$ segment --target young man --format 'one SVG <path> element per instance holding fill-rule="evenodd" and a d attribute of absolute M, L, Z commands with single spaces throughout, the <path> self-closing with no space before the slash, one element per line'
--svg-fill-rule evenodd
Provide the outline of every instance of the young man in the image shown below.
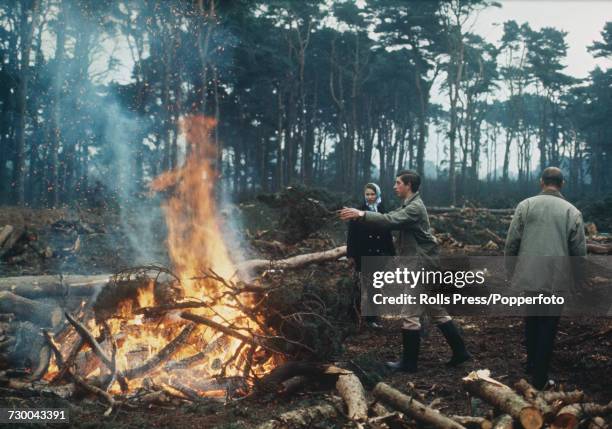
<path fill-rule="evenodd" d="M 399 230 L 399 239 L 397 245 L 397 256 L 413 257 L 436 258 L 439 251 L 436 239 L 430 232 L 430 225 L 427 211 L 418 191 L 421 183 L 421 178 L 416 172 L 409 170 L 403 170 L 397 174 L 394 190 L 396 194 L 403 202 L 401 207 L 386 214 L 367 212 L 351 208 L 344 208 L 340 211 L 339 215 L 342 220 L 356 220 L 392 230 Z M 472 358 L 467 351 L 459 330 L 443 307 L 432 305 L 410 305 L 402 329 L 402 340 L 403 346 L 401 359 L 397 362 L 390 362 L 386 364 L 394 369 L 409 372 L 416 372 L 420 343 L 420 316 L 426 312 L 437 325 L 445 337 L 452 350 L 452 358 L 446 365 L 455 366 Z"/>
<path fill-rule="evenodd" d="M 573 286 L 573 277 L 578 275 L 572 268 L 579 269 L 581 260 L 586 254 L 586 245 L 583 220 L 580 211 L 567 201 L 560 192 L 564 182 L 563 174 L 559 168 L 549 167 L 543 171 L 540 181 L 541 193 L 518 203 L 507 236 L 505 249 L 506 265 L 514 287 L 526 295 L 561 293 L 569 291 Z M 556 309 L 551 306 L 533 306 L 528 309 L 529 313 L 525 320 L 525 334 L 527 354 L 527 372 L 532 375 L 532 385 L 539 390 L 546 385 L 560 313 L 560 309 Z"/>

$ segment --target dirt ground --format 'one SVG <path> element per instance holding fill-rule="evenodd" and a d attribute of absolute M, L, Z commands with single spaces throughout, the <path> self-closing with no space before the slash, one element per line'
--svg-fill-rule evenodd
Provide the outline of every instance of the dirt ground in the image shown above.
<path fill-rule="evenodd" d="M 376 330 L 358 326 L 351 314 L 337 314 L 332 322 L 348 333 L 342 344 L 342 349 L 328 360 L 352 370 L 359 376 L 367 390 L 371 390 L 377 381 L 384 381 L 447 414 L 467 414 L 469 400 L 461 386 L 461 378 L 474 369 L 490 369 L 493 377 L 509 386 L 524 376 L 522 365 L 525 360 L 522 319 L 507 317 L 490 318 L 458 317 L 474 361 L 459 368 L 447 369 L 444 364 L 451 354 L 442 336 L 434 326 L 427 326 L 422 343 L 419 372 L 415 374 L 393 374 L 384 369 L 383 361 L 397 358 L 400 347 L 400 320 L 383 320 L 384 329 Z M 0 386 L 0 406 L 25 408 L 64 407 L 69 409 L 71 427 L 90 428 L 251 428 L 286 411 L 319 403 L 333 392 L 315 382 L 288 398 L 280 398 L 273 395 L 246 398 L 226 403 L 210 400 L 176 407 L 156 406 L 139 409 L 120 407 L 108 417 L 103 416 L 105 404 L 89 398 L 70 401 L 43 395 L 32 396 Z M 560 324 L 551 375 L 556 387 L 566 390 L 581 389 L 596 402 L 607 403 L 612 397 L 612 318 L 563 318 Z M 53 273 L 71 267 L 80 272 L 112 272 L 130 264 L 129 248 L 113 249 L 112 245 L 103 246 L 92 241 L 92 245 L 79 254 L 66 257 L 61 261 L 47 261 L 42 265 L 22 263 L 10 264 L 5 260 L 0 267 L 0 275 Z M 51 225 L 62 219 L 79 219 L 93 227 L 85 239 L 114 233 L 119 235 L 117 216 L 108 213 L 22 210 L 3 207 L 0 211 L 0 225 L 21 223 L 46 237 Z M 332 293 L 337 290 L 338 284 L 351 276 L 351 267 L 346 259 L 334 262 L 312 266 L 286 274 L 287 281 L 302 283 L 306 288 L 310 284 L 324 285 Z M 298 243 L 288 244 L 281 257 L 343 244 L 343 226 L 332 222 L 328 230 L 323 230 Z M 262 216 L 261 223 L 248 223 L 243 232 L 250 237 L 283 238 L 274 230 L 273 215 L 264 207 L 249 203 L 241 209 L 244 217 Z M 321 422 L 319 428 L 351 427 L 344 418 L 334 422 Z M 490 407 L 472 400 L 471 406 L 474 411 L 486 412 Z M 258 254 L 257 245 L 248 245 L 247 254 Z M 9 427 L 38 427 L 42 425 L 10 425 Z M 69 233 L 66 243 L 74 239 L 74 233 Z M 97 243 L 112 243 L 117 241 L 102 240 Z M 270 257 L 280 257 L 269 253 L 261 252 Z"/>
<path fill-rule="evenodd" d="M 428 404 L 435 401 L 435 407 L 445 414 L 467 414 L 467 397 L 461 386 L 461 379 L 472 369 L 489 368 L 496 379 L 510 386 L 524 376 L 522 366 L 525 356 L 522 344 L 522 321 L 505 318 L 481 320 L 472 317 L 460 319 L 469 349 L 475 357 L 474 361 L 459 368 L 447 369 L 443 364 L 450 354 L 443 338 L 436 329 L 430 329 L 422 345 L 420 360 L 420 371 L 416 374 L 390 374 L 381 367 L 380 362 L 397 357 L 399 341 L 399 321 L 385 322 L 383 331 L 365 329 L 348 337 L 343 354 L 338 359 L 339 363 L 354 370 L 367 388 L 377 381 L 384 381 Z M 16 406 L 25 408 L 52 407 L 69 407 L 71 426 L 83 428 L 250 428 L 286 411 L 318 403 L 329 395 L 330 391 L 313 389 L 300 392 L 289 399 L 270 396 L 256 399 L 249 398 L 225 405 L 211 402 L 177 407 L 155 407 L 144 409 L 120 409 L 107 418 L 102 417 L 105 408 L 103 404 L 86 400 L 73 403 L 53 398 L 6 396 L 0 400 L 7 407 Z M 605 403 L 612 398 L 612 362 L 610 356 L 612 336 L 587 338 L 612 327 L 612 321 L 600 319 L 563 319 L 560 325 L 558 340 L 562 344 L 557 346 L 550 376 L 563 390 L 581 389 L 596 402 Z M 345 427 L 346 421 L 322 423 L 320 427 Z M 485 404 L 479 404 L 483 412 L 489 409 Z"/>

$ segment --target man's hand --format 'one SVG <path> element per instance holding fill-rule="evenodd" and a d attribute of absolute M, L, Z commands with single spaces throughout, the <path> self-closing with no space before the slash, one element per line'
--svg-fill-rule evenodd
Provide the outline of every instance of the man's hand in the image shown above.
<path fill-rule="evenodd" d="M 365 213 L 363 211 L 352 208 L 350 208 L 344 207 L 344 208 L 338 211 L 338 216 L 340 219 L 345 221 L 349 220 L 356 219 L 363 217 Z"/>

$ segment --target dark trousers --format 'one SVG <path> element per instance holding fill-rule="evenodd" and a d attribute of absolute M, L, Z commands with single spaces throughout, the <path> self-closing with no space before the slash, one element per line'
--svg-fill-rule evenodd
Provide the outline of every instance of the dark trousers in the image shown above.
<path fill-rule="evenodd" d="M 356 270 L 353 275 L 353 281 L 354 285 L 352 302 L 353 302 L 354 315 L 359 319 L 362 315 L 362 300 L 367 298 L 367 294 L 362 287 L 361 271 Z M 379 318 L 376 311 L 378 307 L 374 306 L 369 306 L 368 308 L 371 314 L 367 316 L 363 316 L 366 323 L 379 322 Z"/>
<path fill-rule="evenodd" d="M 525 319 L 525 335 L 527 354 L 527 369 L 531 374 L 532 384 L 536 389 L 540 389 L 544 387 L 548 380 L 548 374 L 553 353 L 553 349 L 560 316 L 527 316 Z"/>

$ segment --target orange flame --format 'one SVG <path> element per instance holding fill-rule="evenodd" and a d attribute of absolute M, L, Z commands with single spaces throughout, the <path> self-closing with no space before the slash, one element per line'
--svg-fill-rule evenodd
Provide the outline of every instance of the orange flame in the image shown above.
<path fill-rule="evenodd" d="M 214 196 L 215 173 L 211 161 L 215 157 L 214 147 L 210 143 L 210 134 L 215 125 L 215 120 L 202 116 L 190 116 L 181 120 L 181 128 L 186 138 L 190 152 L 184 166 L 179 169 L 162 174 L 151 183 L 151 190 L 158 191 L 173 188 L 172 195 L 164 207 L 168 228 L 168 244 L 170 256 L 176 271 L 180 274 L 182 283 L 187 296 L 199 293 L 194 288 L 191 279 L 199 274 L 198 270 L 205 265 L 224 277 L 231 277 L 235 271 L 217 222 L 217 211 Z"/>
<path fill-rule="evenodd" d="M 230 303 L 224 294 L 223 285 L 215 281 L 201 278 L 202 269 L 211 269 L 224 278 L 232 278 L 236 272 L 217 220 L 217 209 L 214 196 L 216 173 L 214 168 L 215 150 L 209 139 L 216 122 L 208 117 L 194 115 L 182 119 L 180 125 L 188 145 L 188 156 L 183 166 L 160 175 L 151 182 L 150 189 L 157 192 L 165 191 L 170 195 L 163 206 L 168 230 L 168 248 L 174 269 L 178 276 L 186 299 L 215 302 L 214 308 L 200 307 L 189 310 L 223 325 L 231 324 L 233 329 L 258 331 L 256 324 Z M 175 338 L 186 324 L 178 315 L 170 315 L 161 321 L 152 322 L 145 320 L 142 314 L 133 314 L 133 308 L 153 307 L 162 303 L 156 303 L 155 284 L 152 282 L 139 290 L 135 301 L 122 301 L 115 316 L 106 321 L 117 344 L 116 362 L 118 371 L 124 371 L 139 366 L 157 354 Z M 192 357 L 202 352 L 205 357 L 189 368 L 169 371 L 163 366 L 146 376 L 159 385 L 172 385 L 172 381 L 187 384 L 196 380 L 209 379 L 217 374 L 224 362 L 233 361 L 223 370 L 226 376 L 243 376 L 247 371 L 245 364 L 250 345 L 246 347 L 238 340 L 207 327 L 198 325 L 189 337 L 189 342 L 173 357 L 174 361 Z M 271 369 L 272 362 L 253 363 L 251 370 L 258 374 Z M 213 395 L 219 393 L 215 386 L 203 390 L 196 387 L 192 389 L 202 395 Z M 144 380 L 137 378 L 129 381 L 129 389 L 138 388 Z M 85 374 L 90 376 L 99 373 L 100 368 L 86 368 Z M 89 328 L 98 335 L 100 330 L 91 319 Z M 50 378 L 58 369 L 54 364 L 45 377 Z M 250 301 L 243 296 L 242 305 L 251 305 Z M 112 390 L 119 389 L 116 383 Z"/>

